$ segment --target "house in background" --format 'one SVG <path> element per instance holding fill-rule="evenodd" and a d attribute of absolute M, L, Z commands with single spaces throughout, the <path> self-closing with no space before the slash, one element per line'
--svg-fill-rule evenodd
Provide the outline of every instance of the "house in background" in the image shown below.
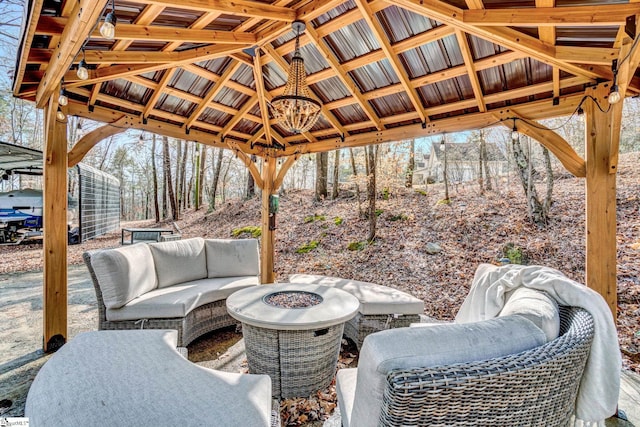
<path fill-rule="evenodd" d="M 478 179 L 480 163 L 479 145 L 475 143 L 445 143 L 443 147 L 446 151 L 448 179 L 452 182 L 466 182 Z M 443 181 L 444 161 L 444 153 L 442 144 L 436 143 L 431 145 L 430 154 L 425 154 L 421 160 L 416 160 L 416 169 L 413 176 L 413 183 L 418 185 Z M 509 170 L 509 163 L 504 153 L 496 143 L 486 142 L 488 174 L 493 177 L 507 174 Z"/>

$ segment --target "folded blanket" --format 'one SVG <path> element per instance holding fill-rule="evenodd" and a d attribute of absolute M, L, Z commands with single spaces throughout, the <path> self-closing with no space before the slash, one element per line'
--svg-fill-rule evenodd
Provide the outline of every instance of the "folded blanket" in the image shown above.
<path fill-rule="evenodd" d="M 505 303 L 505 293 L 518 287 L 523 286 L 547 292 L 552 297 L 561 305 L 580 307 L 589 312 L 594 318 L 595 331 L 590 353 L 580 385 L 576 405 L 575 426 L 593 426 L 604 425 L 604 419 L 615 414 L 619 396 L 621 360 L 616 328 L 609 307 L 601 295 L 591 289 L 568 278 L 560 272 L 552 268 L 537 266 L 508 265 L 499 267 L 488 264 L 481 264 L 477 270 L 469 294 L 463 303 L 454 321 L 461 323 L 475 322 L 492 318 L 498 315 Z"/>

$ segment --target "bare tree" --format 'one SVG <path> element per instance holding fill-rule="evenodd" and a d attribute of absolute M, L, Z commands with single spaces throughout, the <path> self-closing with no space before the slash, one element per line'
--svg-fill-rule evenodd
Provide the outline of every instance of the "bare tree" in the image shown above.
<path fill-rule="evenodd" d="M 328 165 L 328 152 L 324 152 L 322 153 L 316 153 L 316 177 L 315 194 L 315 198 L 319 201 L 327 197 L 328 193 L 327 185 Z"/>
<path fill-rule="evenodd" d="M 356 191 L 356 196 L 358 207 L 358 211 L 359 217 L 363 215 L 361 206 L 360 191 L 359 185 L 357 181 L 358 172 L 357 169 L 353 148 L 349 148 L 350 153 L 350 157 L 353 175 L 356 179 L 354 180 Z"/>
<path fill-rule="evenodd" d="M 171 212 L 171 217 L 174 221 L 179 219 L 179 213 L 176 206 L 176 200 L 173 185 L 170 156 L 169 149 L 169 144 L 168 137 L 163 136 L 163 171 L 165 179 L 165 184 L 167 191 L 168 198 L 170 202 Z"/>
<path fill-rule="evenodd" d="M 551 205 L 552 201 L 554 181 L 553 174 L 551 159 L 549 150 L 545 146 L 541 146 L 542 150 L 545 167 L 546 175 L 546 192 L 545 199 L 543 205 L 545 216 L 548 218 Z"/>
<path fill-rule="evenodd" d="M 369 225 L 369 231 L 367 239 L 368 242 L 373 242 L 376 237 L 376 225 L 377 221 L 376 208 L 376 166 L 379 149 L 378 145 L 370 145 L 365 147 L 366 155 L 367 188 L 368 208 L 367 212 Z"/>
<path fill-rule="evenodd" d="M 218 148 L 217 157 L 213 166 L 213 178 L 209 193 L 210 194 L 209 203 L 209 211 L 215 210 L 215 204 L 219 179 L 221 170 L 224 151 L 222 148 Z M 213 164 L 215 156 L 212 156 L 212 164 Z"/>
<path fill-rule="evenodd" d="M 333 176 L 332 199 L 337 199 L 339 192 L 339 170 L 340 150 L 335 150 L 334 153 Z"/>
<path fill-rule="evenodd" d="M 529 216 L 532 222 L 539 226 L 544 226 L 547 222 L 547 216 L 538 196 L 535 185 L 533 184 L 534 178 L 534 170 L 532 164 L 532 154 L 530 149 L 528 155 L 524 151 L 519 138 L 515 138 L 512 144 L 516 167 L 526 196 Z"/>
<path fill-rule="evenodd" d="M 412 188 L 413 182 L 413 177 L 415 169 L 415 139 L 412 139 L 410 143 L 410 148 L 408 161 L 406 170 L 405 175 L 405 188 Z"/>
<path fill-rule="evenodd" d="M 156 136 L 154 133 L 152 136 L 151 159 L 152 176 L 153 190 L 153 203 L 155 218 L 156 223 L 160 222 L 160 214 L 158 200 L 158 183 L 156 163 L 156 157 L 155 159 L 156 151 Z"/>

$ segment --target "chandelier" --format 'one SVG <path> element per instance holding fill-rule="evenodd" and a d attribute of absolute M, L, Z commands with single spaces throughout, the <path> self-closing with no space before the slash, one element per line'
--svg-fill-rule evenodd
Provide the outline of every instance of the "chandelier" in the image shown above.
<path fill-rule="evenodd" d="M 283 95 L 274 97 L 270 103 L 272 113 L 277 122 L 288 131 L 295 134 L 303 133 L 311 129 L 316 122 L 319 116 L 321 108 L 321 104 L 310 96 L 310 92 L 306 83 L 306 75 L 304 65 L 304 61 L 299 51 L 299 38 L 306 28 L 305 24 L 300 21 L 293 21 L 292 28 L 296 34 L 295 51 L 291 62 L 287 81 Z"/>

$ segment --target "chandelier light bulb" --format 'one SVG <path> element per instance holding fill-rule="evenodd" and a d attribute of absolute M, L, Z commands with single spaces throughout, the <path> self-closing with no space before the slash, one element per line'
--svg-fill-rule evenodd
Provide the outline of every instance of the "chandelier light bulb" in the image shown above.
<path fill-rule="evenodd" d="M 79 63 L 77 71 L 77 77 L 81 80 L 87 80 L 89 77 L 89 75 L 86 61 L 83 58 Z"/>
<path fill-rule="evenodd" d="M 58 100 L 59 105 L 64 106 L 66 106 L 68 103 L 68 97 L 67 97 L 65 89 L 61 89 L 60 92 Z"/>
<path fill-rule="evenodd" d="M 518 140 L 519 136 L 519 133 L 516 127 L 514 125 L 513 131 L 512 129 L 511 137 L 513 141 L 514 141 Z"/>
<path fill-rule="evenodd" d="M 105 19 L 100 28 L 100 33 L 105 39 L 112 40 L 115 38 L 115 28 L 117 20 L 116 14 L 112 11 L 107 14 Z"/>

